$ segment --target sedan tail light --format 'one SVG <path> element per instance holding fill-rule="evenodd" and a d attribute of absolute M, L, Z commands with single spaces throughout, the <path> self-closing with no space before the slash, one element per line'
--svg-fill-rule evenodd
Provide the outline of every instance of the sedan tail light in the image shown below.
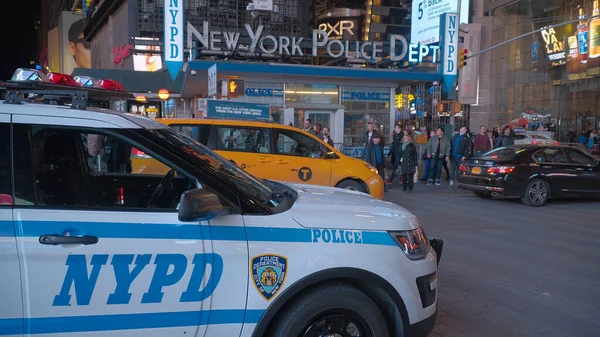
<path fill-rule="evenodd" d="M 511 173 L 514 171 L 515 167 L 513 166 L 495 166 L 497 167 L 492 167 L 488 168 L 486 172 L 490 174 L 506 174 Z"/>
<path fill-rule="evenodd" d="M 465 165 L 461 164 L 459 168 L 461 172 L 467 172 L 467 167 Z"/>

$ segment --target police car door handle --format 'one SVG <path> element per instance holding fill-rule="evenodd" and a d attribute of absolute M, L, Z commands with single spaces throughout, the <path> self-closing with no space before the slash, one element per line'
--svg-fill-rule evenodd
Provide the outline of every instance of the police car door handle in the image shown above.
<path fill-rule="evenodd" d="M 96 244 L 98 241 L 98 237 L 94 236 L 87 235 L 81 236 L 67 236 L 55 234 L 50 234 L 48 235 L 43 235 L 39 237 L 39 243 L 47 245 L 52 245 L 75 244 L 80 244 L 87 245 Z"/>

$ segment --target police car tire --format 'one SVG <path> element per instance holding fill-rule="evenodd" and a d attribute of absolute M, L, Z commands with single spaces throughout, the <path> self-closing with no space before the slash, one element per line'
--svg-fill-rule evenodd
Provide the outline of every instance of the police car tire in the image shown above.
<path fill-rule="evenodd" d="M 351 286 L 344 283 L 330 283 L 318 287 L 308 292 L 301 295 L 291 303 L 287 304 L 280 313 L 272 324 L 272 329 L 268 337 L 294 337 L 301 336 L 301 331 L 313 320 L 317 319 L 320 314 L 333 309 L 340 308 L 344 310 L 353 312 L 358 316 L 362 317 L 364 321 L 372 330 L 372 336 L 380 337 L 384 337 L 390 336 L 388 327 L 383 314 L 377 305 L 365 294 L 359 290 Z"/>
<path fill-rule="evenodd" d="M 353 180 L 345 180 L 341 182 L 335 187 L 346 189 L 350 189 L 366 193 L 364 186 L 358 182 Z"/>

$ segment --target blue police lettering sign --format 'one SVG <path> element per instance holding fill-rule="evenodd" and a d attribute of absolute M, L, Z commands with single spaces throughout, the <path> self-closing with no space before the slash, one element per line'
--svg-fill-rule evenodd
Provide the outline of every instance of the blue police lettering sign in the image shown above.
<path fill-rule="evenodd" d="M 207 100 L 207 117 L 211 118 L 232 119 L 257 120 L 269 120 L 270 117 L 269 112 L 269 104 L 256 104 L 240 102 L 217 100 Z"/>
<path fill-rule="evenodd" d="M 348 91 L 344 90 L 342 93 L 342 99 L 346 101 L 381 101 L 388 102 L 390 99 L 390 95 L 389 91 L 387 92 L 377 92 L 355 91 Z"/>
<path fill-rule="evenodd" d="M 283 96 L 283 90 L 279 89 L 263 88 L 246 88 L 245 93 L 247 96 L 264 97 L 279 97 Z"/>
<path fill-rule="evenodd" d="M 164 32 L 165 36 L 164 41 L 164 58 L 165 64 L 173 80 L 175 80 L 183 64 L 184 49 L 183 42 L 184 29 L 183 25 L 184 19 L 184 0 L 164 0 Z"/>
<path fill-rule="evenodd" d="M 324 243 L 347 244 L 363 244 L 363 233 L 360 231 L 345 230 L 327 229 L 312 229 L 312 243 Z"/>
<path fill-rule="evenodd" d="M 145 268 L 149 268 L 150 262 L 155 265 L 153 275 L 146 290 L 141 299 L 142 304 L 162 303 L 164 294 L 163 289 L 181 282 L 191 261 L 192 269 L 189 278 L 182 282 L 187 282 L 186 290 L 179 296 L 179 302 L 200 302 L 210 297 L 219 284 L 223 271 L 223 258 L 219 255 L 211 253 L 207 254 L 195 254 L 190 262 L 184 254 L 119 254 L 113 254 L 111 259 L 110 254 L 95 254 L 90 256 L 89 263 L 85 254 L 70 254 L 66 261 L 67 270 L 59 293 L 54 297 L 53 306 L 70 306 L 74 305 L 83 306 L 90 304 L 100 273 L 111 272 L 106 269 L 110 259 L 115 282 L 115 289 L 106 299 L 106 304 L 129 304 L 132 296 L 131 286 Z M 210 275 L 205 275 L 207 268 L 210 264 Z M 72 301 L 71 288 L 76 300 Z M 206 278 L 208 279 L 204 287 L 202 281 Z"/>

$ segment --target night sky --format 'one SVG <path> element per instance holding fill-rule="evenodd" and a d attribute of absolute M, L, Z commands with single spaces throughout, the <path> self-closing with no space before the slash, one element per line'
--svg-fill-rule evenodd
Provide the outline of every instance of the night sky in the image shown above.
<path fill-rule="evenodd" d="M 0 49 L 0 80 L 9 80 L 16 68 L 23 67 L 35 67 L 29 65 L 30 60 L 35 60 L 38 53 L 37 47 L 38 39 L 34 29 L 35 20 L 39 20 L 40 15 L 39 4 L 40 0 L 19 0 L 10 2 L 11 6 L 10 10 L 6 7 L 0 11 L 0 34 L 2 34 L 0 41 L 2 45 Z"/>

